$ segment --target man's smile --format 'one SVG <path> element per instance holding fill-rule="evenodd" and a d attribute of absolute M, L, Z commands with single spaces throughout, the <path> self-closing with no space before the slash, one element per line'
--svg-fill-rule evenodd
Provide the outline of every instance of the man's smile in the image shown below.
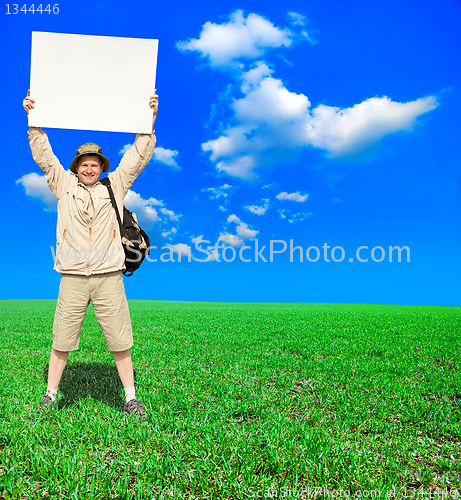
<path fill-rule="evenodd" d="M 103 166 L 99 156 L 90 154 L 86 155 L 83 155 L 77 165 L 76 171 L 79 181 L 87 186 L 91 186 L 95 184 L 99 181 L 99 177 L 102 171 Z"/>

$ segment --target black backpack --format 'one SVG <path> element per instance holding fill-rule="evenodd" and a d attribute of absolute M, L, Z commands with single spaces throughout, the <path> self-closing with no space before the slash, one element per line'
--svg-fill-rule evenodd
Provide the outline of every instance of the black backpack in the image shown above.
<path fill-rule="evenodd" d="M 145 258 L 150 252 L 150 242 L 149 238 L 143 229 L 138 225 L 136 215 L 128 210 L 124 204 L 123 217 L 123 225 L 122 223 L 109 178 L 105 177 L 99 181 L 107 187 L 112 204 L 115 210 L 120 229 L 122 244 L 125 254 L 125 265 L 126 269 L 122 272 L 127 277 L 132 276 L 133 272 L 139 268 Z"/>

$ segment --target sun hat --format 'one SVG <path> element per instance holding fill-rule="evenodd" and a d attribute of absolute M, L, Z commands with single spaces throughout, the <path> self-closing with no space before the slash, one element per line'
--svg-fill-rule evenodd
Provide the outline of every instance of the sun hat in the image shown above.
<path fill-rule="evenodd" d="M 103 172 L 106 172 L 109 168 L 110 161 L 106 157 L 102 155 L 102 149 L 97 144 L 93 143 L 85 143 L 76 150 L 76 156 L 73 160 L 70 166 L 70 170 L 74 173 L 76 173 L 76 163 L 79 157 L 89 154 L 96 155 L 100 157 L 103 163 Z"/>

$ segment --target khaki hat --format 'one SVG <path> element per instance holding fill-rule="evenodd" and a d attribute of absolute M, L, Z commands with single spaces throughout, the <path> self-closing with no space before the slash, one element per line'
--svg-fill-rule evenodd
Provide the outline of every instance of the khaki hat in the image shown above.
<path fill-rule="evenodd" d="M 110 161 L 106 157 L 102 155 L 102 150 L 97 144 L 93 143 L 85 143 L 76 150 L 76 156 L 73 160 L 70 166 L 70 170 L 74 173 L 76 173 L 76 163 L 79 157 L 89 154 L 96 155 L 102 159 L 103 163 L 103 172 L 106 172 L 109 168 Z"/>

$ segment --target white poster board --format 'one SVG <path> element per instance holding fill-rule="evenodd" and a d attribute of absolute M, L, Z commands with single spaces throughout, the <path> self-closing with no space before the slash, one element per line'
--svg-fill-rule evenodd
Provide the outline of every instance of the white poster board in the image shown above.
<path fill-rule="evenodd" d="M 149 105 L 149 97 L 154 94 L 157 62 L 158 40 L 39 32 L 32 32 L 30 95 L 35 101 L 35 108 L 29 112 L 29 125 L 39 127 L 122 132 L 151 133 L 153 112 Z"/>

